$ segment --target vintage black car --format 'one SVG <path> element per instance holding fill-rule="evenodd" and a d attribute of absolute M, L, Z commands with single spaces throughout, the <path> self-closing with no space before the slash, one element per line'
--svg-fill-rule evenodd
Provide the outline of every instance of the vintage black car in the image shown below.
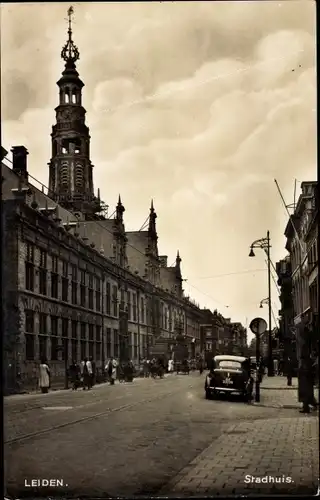
<path fill-rule="evenodd" d="M 206 399 L 211 399 L 219 394 L 228 394 L 237 395 L 246 400 L 251 399 L 252 385 L 252 380 L 250 380 L 250 368 L 248 371 L 248 366 L 250 366 L 250 360 L 242 356 L 222 355 L 216 355 L 213 360 L 214 364 L 210 372 L 206 375 L 205 386 L 205 393 Z"/>

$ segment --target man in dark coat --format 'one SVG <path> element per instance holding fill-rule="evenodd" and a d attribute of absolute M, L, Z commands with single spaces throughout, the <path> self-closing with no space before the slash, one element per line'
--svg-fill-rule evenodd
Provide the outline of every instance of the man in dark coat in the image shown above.
<path fill-rule="evenodd" d="M 302 410 L 301 408 L 300 413 L 310 413 L 310 405 L 312 409 L 316 409 L 317 403 L 314 396 L 314 373 L 312 360 L 310 356 L 305 355 L 300 359 L 299 376 L 299 401 L 301 401 L 303 405 Z"/>
<path fill-rule="evenodd" d="M 70 380 L 72 384 L 72 390 L 77 390 L 80 384 L 80 368 L 78 364 L 77 364 L 75 360 L 73 360 L 73 361 L 69 368 L 69 372 Z"/>

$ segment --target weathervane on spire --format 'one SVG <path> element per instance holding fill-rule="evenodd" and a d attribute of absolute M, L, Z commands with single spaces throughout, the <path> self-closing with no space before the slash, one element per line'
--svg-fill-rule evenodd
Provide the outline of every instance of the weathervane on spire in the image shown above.
<path fill-rule="evenodd" d="M 72 6 L 70 6 L 67 12 L 68 16 L 68 40 L 64 47 L 63 48 L 61 54 L 62 59 L 64 59 L 67 63 L 70 62 L 74 63 L 78 60 L 80 56 L 78 48 L 77 48 L 72 39 L 72 16 L 74 12 L 74 10 Z"/>

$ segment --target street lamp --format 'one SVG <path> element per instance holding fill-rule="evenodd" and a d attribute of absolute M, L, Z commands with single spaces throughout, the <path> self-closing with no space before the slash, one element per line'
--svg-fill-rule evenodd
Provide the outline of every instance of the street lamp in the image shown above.
<path fill-rule="evenodd" d="M 261 301 L 260 306 L 261 308 L 264 302 L 268 304 L 268 322 L 269 326 L 268 339 L 268 377 L 274 376 L 273 364 L 272 353 L 272 337 L 271 316 L 272 312 L 271 305 L 271 271 L 270 266 L 271 262 L 270 255 L 270 247 L 271 249 L 270 240 L 270 233 L 271 232 L 267 231 L 267 237 L 262 239 L 256 240 L 251 244 L 250 249 L 249 257 L 255 257 L 254 248 L 260 248 L 264 250 L 267 256 L 268 274 L 268 298 Z"/>

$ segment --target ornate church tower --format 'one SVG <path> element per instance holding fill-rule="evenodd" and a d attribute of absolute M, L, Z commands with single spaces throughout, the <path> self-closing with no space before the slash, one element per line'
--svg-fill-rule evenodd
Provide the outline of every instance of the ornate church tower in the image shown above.
<path fill-rule="evenodd" d="M 59 105 L 55 108 L 56 114 L 56 123 L 52 128 L 52 156 L 49 166 L 49 186 L 50 196 L 69 211 L 81 211 L 87 219 L 93 218 L 96 213 L 101 211 L 100 200 L 94 196 L 92 172 L 93 167 L 90 160 L 90 139 L 89 130 L 85 123 L 85 117 L 86 111 L 82 105 L 82 90 L 84 84 L 79 77 L 75 64 L 79 57 L 79 51 L 72 39 L 71 17 L 74 9 L 70 7 L 68 11 L 69 24 L 67 41 L 60 54 L 65 63 L 65 68 L 60 79 L 57 83 L 59 90 Z"/>

